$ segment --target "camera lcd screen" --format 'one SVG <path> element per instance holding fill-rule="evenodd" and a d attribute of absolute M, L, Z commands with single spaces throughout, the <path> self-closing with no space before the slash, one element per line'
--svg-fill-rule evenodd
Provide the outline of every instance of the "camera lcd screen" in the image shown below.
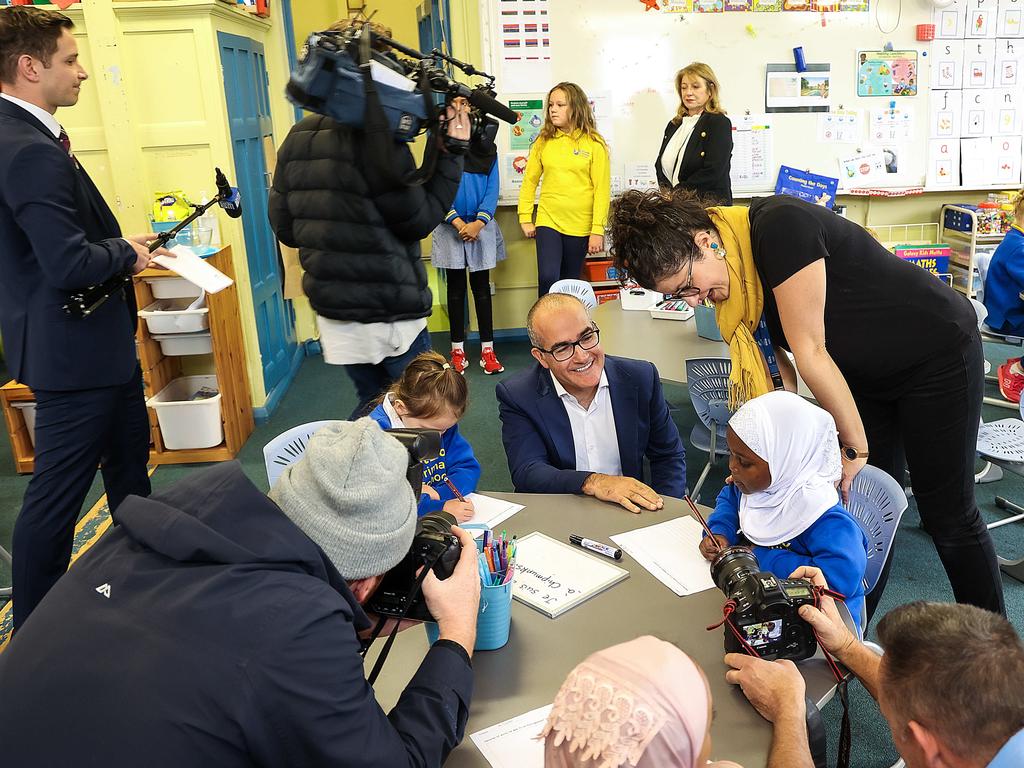
<path fill-rule="evenodd" d="M 787 586 L 786 589 L 787 594 L 792 597 L 803 597 L 807 598 L 811 597 L 811 590 L 805 587 L 801 587 Z"/>
<path fill-rule="evenodd" d="M 745 625 L 740 627 L 740 629 L 748 643 L 755 648 L 764 646 L 782 638 L 782 619 L 776 619 L 770 621 Z"/>

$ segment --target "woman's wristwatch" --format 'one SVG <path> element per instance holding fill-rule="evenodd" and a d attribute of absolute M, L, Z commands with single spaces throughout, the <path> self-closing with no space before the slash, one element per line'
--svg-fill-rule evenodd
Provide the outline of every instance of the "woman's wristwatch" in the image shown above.
<path fill-rule="evenodd" d="M 863 458 L 868 458 L 869 454 L 867 450 L 859 450 L 851 446 L 845 445 L 841 445 L 840 448 L 842 457 L 849 461 L 854 461 Z"/>

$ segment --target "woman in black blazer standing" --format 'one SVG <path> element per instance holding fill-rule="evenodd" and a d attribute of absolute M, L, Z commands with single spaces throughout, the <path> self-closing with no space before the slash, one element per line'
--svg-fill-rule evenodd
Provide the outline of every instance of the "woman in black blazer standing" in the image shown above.
<path fill-rule="evenodd" d="M 659 184 L 663 187 L 680 187 L 695 192 L 707 201 L 727 205 L 732 205 L 730 169 L 733 144 L 731 122 L 726 116 L 719 100 L 720 87 L 713 70 L 705 63 L 693 62 L 675 75 L 675 86 L 680 98 L 680 104 L 677 114 L 667 125 L 655 167 Z"/>

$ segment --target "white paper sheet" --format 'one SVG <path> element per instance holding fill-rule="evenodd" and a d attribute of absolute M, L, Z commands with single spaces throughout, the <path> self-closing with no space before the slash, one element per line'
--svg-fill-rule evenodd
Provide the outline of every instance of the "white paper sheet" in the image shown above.
<path fill-rule="evenodd" d="M 474 743 L 493 768 L 543 768 L 544 760 L 544 740 L 536 738 L 541 732 L 551 709 L 551 705 L 546 705 L 519 716 L 474 733 L 470 737 Z"/>
<path fill-rule="evenodd" d="M 668 521 L 610 537 L 614 542 L 654 576 L 679 596 L 684 596 L 715 587 L 710 572 L 710 565 L 700 553 L 698 549 L 703 530 L 699 522 L 692 517 L 685 516 Z"/>
<path fill-rule="evenodd" d="M 475 510 L 474 517 L 467 522 L 488 525 L 492 530 L 519 511 L 523 509 L 524 505 L 519 504 L 477 493 L 469 493 L 465 498 L 473 503 Z M 476 539 L 483 534 L 483 530 L 476 530 L 470 529 Z"/>
<path fill-rule="evenodd" d="M 175 255 L 175 259 L 159 255 L 152 260 L 200 287 L 208 293 L 216 293 L 233 284 L 233 280 L 199 257 L 189 248 L 179 245 L 169 250 Z"/>

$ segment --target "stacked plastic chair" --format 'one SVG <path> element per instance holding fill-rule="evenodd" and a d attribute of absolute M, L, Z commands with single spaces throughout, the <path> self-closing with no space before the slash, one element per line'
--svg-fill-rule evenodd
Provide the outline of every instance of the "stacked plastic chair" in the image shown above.
<path fill-rule="evenodd" d="M 337 423 L 337 420 L 320 420 L 296 426 L 277 436 L 264 447 L 265 466 L 268 478 L 269 486 L 273 487 L 280 475 L 286 467 L 300 458 L 306 449 L 309 439 L 316 431 L 329 424 Z"/>
<path fill-rule="evenodd" d="M 725 433 L 731 413 L 728 406 L 729 375 L 731 370 L 731 361 L 727 358 L 696 358 L 686 360 L 687 385 L 690 399 L 699 419 L 690 434 L 690 441 L 693 446 L 708 453 L 708 461 L 690 495 L 697 501 L 702 486 L 718 457 L 728 455 Z"/>

